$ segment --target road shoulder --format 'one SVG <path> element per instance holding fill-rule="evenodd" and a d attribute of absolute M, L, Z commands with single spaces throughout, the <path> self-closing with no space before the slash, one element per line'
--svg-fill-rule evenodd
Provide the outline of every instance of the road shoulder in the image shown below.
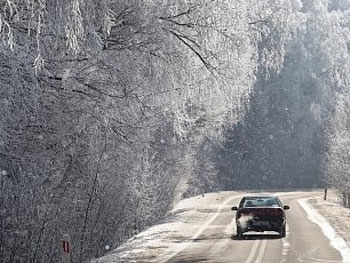
<path fill-rule="evenodd" d="M 323 194 L 318 198 L 312 198 L 308 200 L 308 203 L 321 215 L 326 219 L 340 237 L 341 236 L 344 240 L 349 248 L 350 246 L 350 209 L 342 207 L 340 199 L 334 190 L 328 190 L 327 200 L 324 200 Z"/>

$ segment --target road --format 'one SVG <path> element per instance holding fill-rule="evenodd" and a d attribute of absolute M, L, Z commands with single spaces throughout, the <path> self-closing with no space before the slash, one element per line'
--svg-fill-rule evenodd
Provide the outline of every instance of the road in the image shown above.
<path fill-rule="evenodd" d="M 330 241 L 323 233 L 319 226 L 308 219 L 308 216 L 298 201 L 301 198 L 313 197 L 313 193 L 283 193 L 279 196 L 285 205 L 289 205 L 291 209 L 287 211 L 287 234 L 286 238 L 279 238 L 276 233 L 272 232 L 256 233 L 246 233 L 243 238 L 239 239 L 235 236 L 235 223 L 233 218 L 234 214 L 230 209 L 230 207 L 238 204 L 240 197 L 225 199 L 226 205 L 220 212 L 213 216 L 210 222 L 191 240 L 176 241 L 184 244 L 181 249 L 164 253 L 155 259 L 154 262 L 169 263 L 193 263 L 197 262 L 214 263 L 234 262 L 245 263 L 259 263 L 263 262 L 274 263 L 290 263 L 303 262 L 307 263 L 322 262 L 332 263 L 335 262 L 342 262 L 342 257 L 340 253 L 330 245 Z"/>

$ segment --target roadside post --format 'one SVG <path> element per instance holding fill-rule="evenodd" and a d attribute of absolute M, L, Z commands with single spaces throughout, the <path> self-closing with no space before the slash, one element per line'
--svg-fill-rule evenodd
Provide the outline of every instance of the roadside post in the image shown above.
<path fill-rule="evenodd" d="M 327 200 L 327 188 L 325 188 L 324 193 L 324 200 Z"/>
<path fill-rule="evenodd" d="M 64 234 L 63 236 L 62 245 L 62 262 L 65 263 L 71 263 L 71 260 L 70 255 L 71 251 L 70 236 L 68 234 Z"/>

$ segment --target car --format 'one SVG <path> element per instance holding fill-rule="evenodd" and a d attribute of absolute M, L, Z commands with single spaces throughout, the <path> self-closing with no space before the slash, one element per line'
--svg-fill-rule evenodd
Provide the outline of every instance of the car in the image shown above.
<path fill-rule="evenodd" d="M 251 231 L 260 232 L 269 231 L 273 231 L 278 232 L 279 236 L 282 238 L 286 236 L 286 217 L 285 210 L 288 210 L 290 207 L 286 205 L 283 206 L 281 200 L 276 196 L 244 196 L 241 200 L 238 207 L 236 206 L 230 208 L 236 212 L 236 221 L 237 237 L 242 237 L 242 234 Z"/>

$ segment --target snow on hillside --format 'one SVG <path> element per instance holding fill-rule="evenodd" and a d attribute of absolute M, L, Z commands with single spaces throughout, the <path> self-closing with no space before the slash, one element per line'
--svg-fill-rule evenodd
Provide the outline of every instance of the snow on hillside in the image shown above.
<path fill-rule="evenodd" d="M 163 253 L 169 255 L 181 250 L 186 243 L 175 243 L 179 239 L 186 239 L 190 243 L 202 230 L 218 213 L 214 212 L 227 212 L 232 213 L 230 204 L 227 203 L 235 197 L 239 197 L 240 194 L 236 192 L 223 192 L 219 193 L 212 193 L 181 200 L 167 215 L 163 221 L 158 224 L 136 235 L 123 245 L 111 252 L 110 254 L 91 262 L 94 263 L 129 262 L 138 262 L 140 255 L 144 259 L 152 260 Z M 232 231 L 227 233 L 228 238 L 232 235 Z M 225 199 L 229 199 L 226 204 L 222 205 Z"/>

